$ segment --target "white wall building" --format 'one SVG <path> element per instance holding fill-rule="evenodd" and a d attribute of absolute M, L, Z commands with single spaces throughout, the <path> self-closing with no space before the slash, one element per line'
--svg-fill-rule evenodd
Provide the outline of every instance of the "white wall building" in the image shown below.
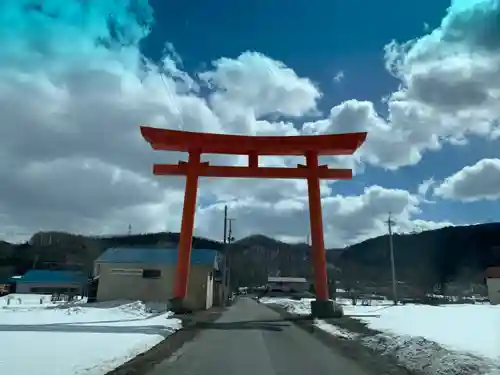
<path fill-rule="evenodd" d="M 274 277 L 270 276 L 268 279 L 268 287 L 271 291 L 290 292 L 305 292 L 309 290 L 310 284 L 306 278 L 298 277 Z"/>
<path fill-rule="evenodd" d="M 486 280 L 488 292 L 488 297 L 492 305 L 500 305 L 500 267 L 491 267 L 486 270 Z"/>

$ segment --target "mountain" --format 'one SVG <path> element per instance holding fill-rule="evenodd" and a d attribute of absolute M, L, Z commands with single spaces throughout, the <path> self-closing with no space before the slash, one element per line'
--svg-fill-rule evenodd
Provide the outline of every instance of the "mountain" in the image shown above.
<path fill-rule="evenodd" d="M 485 268 L 492 265 L 500 265 L 500 222 L 469 226 L 451 227 L 418 233 L 393 236 L 396 269 L 398 280 L 425 290 L 459 280 L 481 283 Z M 59 232 L 41 232 L 34 235 L 27 244 L 15 245 L 0 241 L 0 267 L 13 267 L 18 274 L 32 268 L 55 268 L 80 269 L 90 272 L 94 261 L 106 248 L 132 246 L 176 246 L 180 234 L 167 232 L 124 236 L 90 237 Z M 203 238 L 193 238 L 193 247 L 220 250 L 229 254 L 232 281 L 234 285 L 247 286 L 263 284 L 269 275 L 312 277 L 312 269 L 309 259 L 309 247 L 306 243 L 289 244 L 261 235 L 254 235 L 225 246 L 219 242 Z M 391 273 L 388 236 L 381 236 L 341 249 L 331 249 L 327 251 L 328 273 L 331 280 L 337 279 L 344 283 L 385 284 L 390 283 Z"/>
<path fill-rule="evenodd" d="M 422 290 L 429 291 L 437 285 L 443 285 L 458 281 L 468 283 L 482 283 L 485 269 L 492 265 L 500 265 L 500 223 L 490 223 L 469 226 L 451 227 L 417 233 L 393 235 L 393 240 L 397 278 L 400 283 L 406 283 Z M 269 274 L 280 274 L 284 276 L 312 276 L 312 270 L 308 260 L 309 246 L 305 244 L 288 244 L 260 235 L 246 238 L 231 245 L 233 282 L 239 285 L 260 285 Z M 355 282 L 365 284 L 390 284 L 391 276 L 391 267 L 389 247 L 389 236 L 385 235 L 362 242 L 343 249 L 331 249 L 326 252 L 329 276 L 347 283 Z"/>
<path fill-rule="evenodd" d="M 0 262 L 1 262 L 11 256 L 14 250 L 14 245 L 4 241 L 0 241 Z"/>
<path fill-rule="evenodd" d="M 336 263 L 341 256 L 346 250 L 347 249 L 340 249 L 334 248 L 336 249 L 328 249 L 326 253 L 326 256 L 327 262 L 332 263 Z"/>
<path fill-rule="evenodd" d="M 236 285 L 253 286 L 265 284 L 269 275 L 295 276 L 310 276 L 312 270 L 308 260 L 308 251 L 309 247 L 305 244 L 289 244 L 261 235 L 254 235 L 235 242 L 228 246 L 227 250 L 230 255 L 231 281 Z"/>
<path fill-rule="evenodd" d="M 162 246 L 176 246 L 179 240 L 179 233 L 171 233 L 167 232 L 148 234 L 142 234 L 123 236 L 93 237 L 61 232 L 37 232 L 26 244 L 15 245 L 0 241 L 0 266 L 7 266 L 14 267 L 16 273 L 22 274 L 28 270 L 35 267 L 39 269 L 76 269 L 91 273 L 94 260 L 108 248 L 113 247 L 126 247 L 135 246 L 139 247 Z M 193 238 L 193 248 L 218 249 L 222 246 L 219 242 L 203 238 Z"/>
<path fill-rule="evenodd" d="M 500 223 L 491 223 L 467 226 L 451 227 L 427 231 L 415 234 L 393 235 L 393 241 L 396 267 L 398 280 L 419 286 L 424 289 L 428 289 L 434 285 L 443 285 L 454 281 L 483 282 L 485 268 L 494 265 L 500 265 Z M 365 241 L 351 246 L 338 257 L 337 265 L 346 273 L 352 273 L 351 277 L 364 279 L 379 283 L 390 280 L 390 265 L 389 238 L 387 235 Z"/>

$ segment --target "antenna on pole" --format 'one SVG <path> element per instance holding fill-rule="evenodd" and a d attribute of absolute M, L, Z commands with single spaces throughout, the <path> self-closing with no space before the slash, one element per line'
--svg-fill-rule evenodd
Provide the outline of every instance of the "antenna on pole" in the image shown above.
<path fill-rule="evenodd" d="M 388 218 L 386 222 L 388 226 L 389 240 L 390 255 L 391 267 L 392 289 L 393 299 L 395 305 L 397 305 L 398 301 L 397 290 L 397 285 L 396 272 L 394 252 L 392 226 L 396 224 L 392 219 L 391 212 L 389 212 L 389 214 Z"/>

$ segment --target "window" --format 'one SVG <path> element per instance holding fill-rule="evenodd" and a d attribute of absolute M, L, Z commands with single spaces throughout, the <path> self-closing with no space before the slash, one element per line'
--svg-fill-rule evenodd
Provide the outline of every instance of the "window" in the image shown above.
<path fill-rule="evenodd" d="M 221 282 L 222 280 L 222 272 L 219 270 L 215 270 L 214 275 L 214 281 L 217 282 Z"/>
<path fill-rule="evenodd" d="M 141 270 L 143 269 L 112 269 L 111 272 L 111 274 L 120 275 L 137 276 L 141 276 L 143 271 Z"/>
<path fill-rule="evenodd" d="M 161 270 L 153 269 L 144 269 L 142 273 L 142 277 L 144 278 L 153 279 L 160 278 L 161 276 Z"/>

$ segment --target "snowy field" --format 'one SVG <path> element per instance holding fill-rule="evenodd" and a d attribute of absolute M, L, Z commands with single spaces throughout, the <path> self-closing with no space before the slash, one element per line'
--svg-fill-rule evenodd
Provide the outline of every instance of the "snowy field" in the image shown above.
<path fill-rule="evenodd" d="M 317 327 L 342 338 L 360 340 L 364 344 L 384 354 L 394 355 L 407 368 L 431 375 L 442 374 L 479 374 L 496 375 L 500 374 L 500 306 L 492 306 L 488 304 L 443 305 L 439 306 L 415 305 L 393 306 L 390 301 L 374 301 L 372 306 L 354 306 L 347 300 L 340 300 L 346 316 L 363 321 L 369 328 L 381 332 L 372 336 L 349 331 L 321 320 L 314 322 Z M 283 307 L 291 313 L 299 315 L 310 315 L 310 298 L 298 301 L 285 298 L 263 298 L 260 302 L 276 304 Z"/>
<path fill-rule="evenodd" d="M 181 326 L 181 321 L 171 317 L 171 312 L 152 313 L 140 302 L 97 304 L 83 304 L 84 301 L 71 303 L 50 303 L 50 296 L 30 295 L 18 295 L 6 297 L 0 297 L 0 374 L 37 375 L 102 375 L 106 373 L 154 346 Z"/>

